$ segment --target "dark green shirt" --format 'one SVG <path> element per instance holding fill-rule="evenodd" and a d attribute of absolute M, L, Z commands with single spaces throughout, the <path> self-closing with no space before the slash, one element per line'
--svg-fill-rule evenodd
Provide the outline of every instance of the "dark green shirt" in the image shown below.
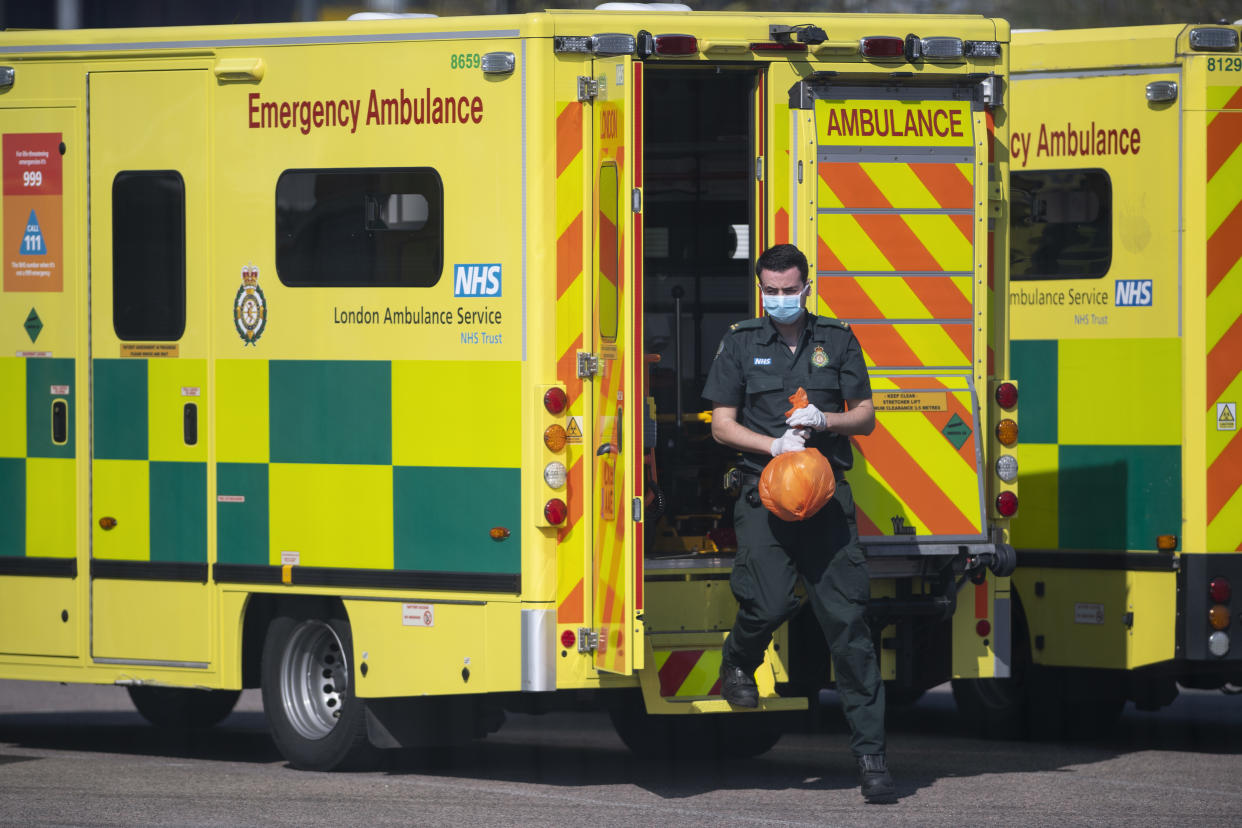
<path fill-rule="evenodd" d="M 837 413 L 845 410 L 844 400 L 870 399 L 872 395 L 869 378 L 860 346 L 847 323 L 807 313 L 798 346 L 793 352 L 782 342 L 770 317 L 746 320 L 731 327 L 722 340 L 702 394 L 716 405 L 738 407 L 738 422 L 750 430 L 777 438 L 787 429 L 785 412 L 792 407 L 789 398 L 800 386 L 806 389 L 810 402 L 824 412 Z M 848 437 L 830 431 L 813 433 L 806 446 L 817 448 L 839 472 L 852 468 L 852 452 Z M 766 454 L 743 453 L 743 467 L 757 473 L 772 458 Z"/>

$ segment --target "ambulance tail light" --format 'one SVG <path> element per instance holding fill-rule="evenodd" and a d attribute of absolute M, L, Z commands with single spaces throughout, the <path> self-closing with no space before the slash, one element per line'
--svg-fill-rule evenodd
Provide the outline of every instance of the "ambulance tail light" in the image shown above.
<path fill-rule="evenodd" d="M 544 406 L 547 411 L 554 416 L 558 416 L 564 412 L 568 404 L 568 400 L 567 395 L 564 389 L 559 387 L 551 387 L 544 393 L 543 400 Z"/>
<path fill-rule="evenodd" d="M 545 503 L 544 508 L 544 516 L 548 523 L 555 526 L 561 525 L 566 519 L 568 515 L 568 508 L 565 502 L 558 498 L 552 498 Z"/>
<path fill-rule="evenodd" d="M 656 55 L 669 56 L 685 56 L 697 54 L 699 50 L 697 38 L 691 35 L 679 34 L 664 34 L 654 36 L 654 51 Z"/>
<path fill-rule="evenodd" d="M 1012 409 L 1018 402 L 1018 392 L 1017 388 L 1013 383 L 1007 382 L 1003 382 L 996 387 L 995 398 L 997 402 L 1003 409 L 1008 410 Z"/>
<path fill-rule="evenodd" d="M 576 643 L 576 636 L 573 630 L 566 629 L 561 633 L 560 642 L 563 648 L 567 650 L 573 649 Z"/>
<path fill-rule="evenodd" d="M 1214 602 L 1222 604 L 1228 602 L 1231 598 L 1232 593 L 1230 581 L 1223 577 L 1216 577 L 1211 580 L 1209 584 L 1209 595 Z"/>
<path fill-rule="evenodd" d="M 1190 48 L 1197 51 L 1236 51 L 1239 47 L 1239 33 L 1236 29 L 1221 27 L 1198 27 L 1191 30 L 1189 36 Z"/>
<path fill-rule="evenodd" d="M 1017 495 L 1010 491 L 1004 491 L 999 494 L 996 499 L 996 507 L 998 514 L 1006 518 L 1011 517 L 1017 512 L 1018 506 L 1018 499 Z"/>
<path fill-rule="evenodd" d="M 878 59 L 892 59 L 905 57 L 905 40 L 899 37 L 879 36 L 863 37 L 860 41 L 860 54 L 864 57 Z"/>

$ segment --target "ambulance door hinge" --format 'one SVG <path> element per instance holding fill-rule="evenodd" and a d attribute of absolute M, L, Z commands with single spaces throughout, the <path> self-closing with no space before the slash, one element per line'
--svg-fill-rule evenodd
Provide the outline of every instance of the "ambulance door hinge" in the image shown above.
<path fill-rule="evenodd" d="M 578 101 L 584 103 L 593 101 L 598 96 L 598 82 L 593 78 L 585 76 L 579 76 L 577 80 L 578 84 Z"/>
<path fill-rule="evenodd" d="M 578 352 L 577 357 L 577 376 L 581 379 L 591 379 L 598 375 L 600 366 L 598 355 L 587 352 Z"/>
<path fill-rule="evenodd" d="M 599 636 L 597 632 L 587 627 L 580 627 L 578 630 L 578 651 L 584 653 L 595 652 L 598 646 Z"/>

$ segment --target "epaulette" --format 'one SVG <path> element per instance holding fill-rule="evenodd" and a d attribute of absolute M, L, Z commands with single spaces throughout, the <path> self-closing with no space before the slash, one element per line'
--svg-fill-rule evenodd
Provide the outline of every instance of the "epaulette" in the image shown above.
<path fill-rule="evenodd" d="M 848 323 L 835 318 L 823 316 L 822 315 L 817 317 L 816 324 L 819 326 L 828 326 L 848 330 L 850 327 Z"/>
<path fill-rule="evenodd" d="M 729 332 L 745 330 L 752 330 L 760 328 L 764 322 L 764 318 L 751 318 L 732 324 L 729 329 Z"/>

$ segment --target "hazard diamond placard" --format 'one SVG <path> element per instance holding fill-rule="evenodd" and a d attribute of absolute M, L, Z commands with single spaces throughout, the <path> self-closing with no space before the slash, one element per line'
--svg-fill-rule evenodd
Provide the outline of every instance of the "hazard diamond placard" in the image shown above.
<path fill-rule="evenodd" d="M 2 140 L 3 196 L 3 291 L 61 292 L 63 286 L 62 265 L 62 248 L 63 230 L 61 133 L 5 133 Z"/>

